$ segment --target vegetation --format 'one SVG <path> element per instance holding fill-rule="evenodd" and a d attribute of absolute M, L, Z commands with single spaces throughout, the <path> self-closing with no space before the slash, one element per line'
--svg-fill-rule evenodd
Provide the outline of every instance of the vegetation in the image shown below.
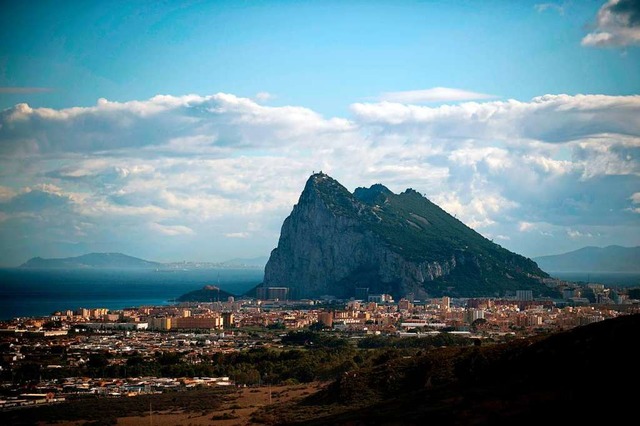
<path fill-rule="evenodd" d="M 562 423 L 573 424 L 623 424 L 634 412 L 636 393 L 628 391 L 629 385 L 640 380 L 640 371 L 635 368 L 635 343 L 631 337 L 640 332 L 640 315 L 635 314 L 608 320 L 556 334 L 516 340 L 503 344 L 442 348 L 430 350 L 408 357 L 397 348 L 378 353 L 378 362 L 343 375 L 323 390 L 296 404 L 266 407 L 254 415 L 254 421 L 269 424 L 342 425 L 353 424 L 404 425 L 434 424 L 443 425 L 492 425 Z M 603 371 L 602 366 L 618 366 L 617 371 Z"/>
<path fill-rule="evenodd" d="M 228 354 L 217 353 L 203 364 L 188 364 L 179 353 L 132 354 L 122 367 L 182 375 L 228 375 L 238 382 L 251 385 L 321 381 L 332 381 L 328 386 L 299 402 L 262 407 L 253 417 L 254 422 L 269 424 L 478 424 L 539 424 L 548 419 L 548 413 L 555 413 L 554 421 L 590 424 L 606 421 L 610 424 L 620 422 L 633 408 L 635 393 L 627 391 L 628 385 L 640 381 L 639 370 L 635 368 L 635 343 L 632 338 L 640 329 L 640 315 L 628 315 L 555 334 L 515 340 L 505 343 L 490 344 L 455 335 L 443 334 L 428 337 L 402 338 L 373 336 L 357 339 L 344 339 L 331 332 L 293 331 L 282 337 L 283 348 L 259 348 Z M 145 416 L 152 403 L 154 411 L 179 410 L 184 412 L 213 411 L 232 398 L 235 390 L 215 388 L 118 399 L 93 398 L 56 405 L 0 413 L 0 424 L 30 424 L 42 420 L 84 420 L 104 424 L 115 424 L 115 419 L 124 414 Z M 107 354 L 96 353 L 89 360 L 86 372 L 101 373 L 113 367 Z M 230 420 L 234 413 L 229 413 L 225 419 L 223 413 L 210 420 Z M 616 366 L 615 372 L 604 367 Z"/>
<path fill-rule="evenodd" d="M 535 295 L 557 296 L 554 290 L 547 288 L 540 283 L 540 278 L 549 277 L 532 260 L 511 252 L 484 237 L 412 189 L 408 189 L 400 194 L 394 194 L 379 183 L 368 189 L 360 187 L 352 194 L 338 182 L 325 175 L 317 175 L 312 181 L 323 202 L 337 215 L 349 217 L 357 221 L 363 232 L 373 232 L 393 251 L 410 261 L 417 262 L 456 263 L 451 273 L 429 283 L 426 289 L 433 296 L 445 295 L 474 297 L 491 295 L 502 296 L 507 290 L 524 289 L 533 290 Z M 346 278 L 344 282 L 357 283 L 376 283 L 375 268 L 363 268 Z M 393 283 L 378 283 L 382 286 L 393 292 Z"/>
<path fill-rule="evenodd" d="M 336 333 L 310 330 L 288 332 L 281 340 L 284 347 L 280 348 L 257 347 L 247 350 L 229 353 L 217 353 L 195 363 L 187 357 L 186 353 L 158 351 L 154 353 L 133 352 L 125 358 L 116 358 L 106 351 L 92 353 L 84 366 L 49 369 L 40 367 L 49 363 L 61 363 L 61 359 L 40 359 L 38 363 L 25 363 L 12 372 L 6 371 L 2 378 L 25 384 L 43 379 L 58 379 L 74 376 L 123 378 L 148 376 L 165 377 L 210 377 L 229 376 L 235 383 L 248 385 L 294 383 L 332 380 L 344 373 L 359 368 L 366 368 L 391 355 L 414 356 L 422 350 L 445 346 L 473 346 L 473 339 L 444 333 L 428 337 L 409 337 L 405 338 L 376 336 L 354 339 L 346 338 Z"/>
<path fill-rule="evenodd" d="M 444 333 L 440 333 L 435 335 L 426 337 L 408 337 L 374 336 L 366 337 L 358 342 L 358 347 L 365 349 L 388 348 L 409 348 L 424 349 L 447 346 L 469 346 L 474 344 L 474 339 L 467 337 Z"/>
<path fill-rule="evenodd" d="M 131 398 L 102 398 L 91 396 L 54 405 L 47 405 L 10 411 L 0 412 L 0 424 L 10 425 L 15 424 L 37 424 L 45 419 L 50 423 L 58 421 L 78 421 L 82 420 L 94 425 L 116 425 L 118 417 L 127 416 L 148 416 L 150 411 L 153 413 L 170 410 L 178 412 L 197 413 L 216 410 L 224 403 L 232 399 L 235 389 L 229 388 L 217 387 L 211 388 L 194 389 L 188 392 L 171 392 L 153 395 L 142 395 Z M 150 423 L 147 419 L 141 419 L 141 423 Z"/>

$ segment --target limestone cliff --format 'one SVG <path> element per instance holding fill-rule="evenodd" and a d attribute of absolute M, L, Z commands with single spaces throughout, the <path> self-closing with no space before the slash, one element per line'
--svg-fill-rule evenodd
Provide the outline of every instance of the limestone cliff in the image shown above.
<path fill-rule="evenodd" d="M 352 194 L 336 181 L 325 174 L 319 173 L 311 176 L 291 214 L 284 222 L 277 248 L 273 250 L 265 269 L 264 286 L 289 286 L 294 297 L 317 297 L 323 295 L 334 295 L 338 297 L 351 297 L 359 287 L 369 288 L 370 293 L 389 293 L 398 298 L 411 293 L 418 297 L 435 296 L 443 294 L 466 296 L 493 295 L 516 289 L 533 289 L 536 294 L 545 292 L 546 288 L 539 283 L 539 278 L 548 276 L 532 261 L 508 251 L 481 236 L 411 189 L 397 195 L 380 184 L 367 188 L 359 188 Z"/>

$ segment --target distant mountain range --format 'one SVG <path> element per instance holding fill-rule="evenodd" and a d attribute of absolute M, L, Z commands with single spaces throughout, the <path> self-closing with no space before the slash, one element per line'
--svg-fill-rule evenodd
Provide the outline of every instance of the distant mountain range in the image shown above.
<path fill-rule="evenodd" d="M 237 258 L 226 261 L 220 263 L 221 266 L 232 268 L 233 267 L 257 267 L 264 268 L 268 260 L 268 256 L 259 256 L 261 257 L 249 258 Z"/>
<path fill-rule="evenodd" d="M 145 260 L 120 253 L 91 253 L 75 257 L 57 258 L 49 258 L 35 257 L 20 265 L 20 268 L 46 269 L 155 269 L 171 271 L 176 270 L 206 269 L 213 268 L 235 268 L 239 269 L 252 268 L 263 268 L 267 261 L 267 257 L 261 257 L 244 259 L 238 258 L 222 262 L 179 262 L 163 263 Z"/>
<path fill-rule="evenodd" d="M 113 268 L 144 269 L 157 268 L 163 266 L 161 263 L 149 261 L 130 256 L 120 253 L 91 253 L 75 257 L 59 258 L 51 258 L 47 259 L 39 257 L 32 258 L 20 266 L 21 268 L 54 269 L 73 269 L 96 268 Z"/>
<path fill-rule="evenodd" d="M 640 246 L 636 247 L 624 247 L 613 245 L 604 248 L 596 247 L 585 247 L 577 250 L 562 254 L 538 257 L 533 259 L 538 265 L 542 269 L 548 272 L 640 272 Z"/>

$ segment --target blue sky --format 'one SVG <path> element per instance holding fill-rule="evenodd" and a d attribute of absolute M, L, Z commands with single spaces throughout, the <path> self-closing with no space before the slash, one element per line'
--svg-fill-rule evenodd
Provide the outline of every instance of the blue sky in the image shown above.
<path fill-rule="evenodd" d="M 640 6 L 637 0 L 556 2 L 498 1 L 317 1 L 86 2 L 82 1 L 0 2 L 0 263 L 13 266 L 33 256 L 67 256 L 92 251 L 119 251 L 156 260 L 218 260 L 265 255 L 277 244 L 280 224 L 291 209 L 308 175 L 315 169 L 328 172 L 350 189 L 381 182 L 397 192 L 412 186 L 496 242 L 528 256 L 556 253 L 590 245 L 640 245 L 640 164 Z"/>
<path fill-rule="evenodd" d="M 481 3 L 464 1 L 436 1 L 286 2 L 282 1 L 130 2 L 43 1 L 36 4 L 4 0 L 1 22 L 3 43 L 0 49 L 3 59 L 0 80 L 2 86 L 47 88 L 50 93 L 3 95 L 0 106 L 6 108 L 27 100 L 31 105 L 56 108 L 93 105 L 100 96 L 115 101 L 146 99 L 158 94 L 185 95 L 223 92 L 248 97 L 264 91 L 276 95 L 275 104 L 303 105 L 326 115 L 346 115 L 350 103 L 371 99 L 383 92 L 439 87 L 451 87 L 522 100 L 549 93 L 603 93 L 613 95 L 635 94 L 640 84 L 639 49 L 581 49 L 580 44 L 603 1 L 567 2 L 557 8 L 540 9 L 541 2 L 486 1 Z"/>

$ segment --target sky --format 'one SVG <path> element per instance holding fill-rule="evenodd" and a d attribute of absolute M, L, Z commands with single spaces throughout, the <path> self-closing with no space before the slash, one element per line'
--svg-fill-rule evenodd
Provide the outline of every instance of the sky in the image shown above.
<path fill-rule="evenodd" d="M 290 213 L 311 173 L 322 170 L 351 190 L 380 182 L 396 193 L 412 187 L 495 243 L 529 257 L 566 252 L 586 246 L 640 246 L 640 0 L 520 1 L 46 1 L 31 2 L 0 0 L 0 266 L 16 266 L 32 257 L 66 257 L 92 252 L 120 252 L 155 261 L 221 261 L 233 258 L 266 256 L 276 247 L 282 222 Z"/>

